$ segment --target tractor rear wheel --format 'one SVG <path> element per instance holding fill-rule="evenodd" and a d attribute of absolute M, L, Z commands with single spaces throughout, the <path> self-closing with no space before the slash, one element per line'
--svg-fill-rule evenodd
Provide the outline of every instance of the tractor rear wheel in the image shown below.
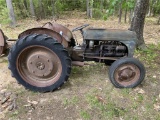
<path fill-rule="evenodd" d="M 145 69 L 142 63 L 138 60 L 134 58 L 129 58 L 125 57 L 127 58 L 122 58 L 115 61 L 111 66 L 109 70 L 109 77 L 114 86 L 120 88 L 133 88 L 137 86 L 144 80 L 145 76 Z"/>
<path fill-rule="evenodd" d="M 52 91 L 58 88 L 68 79 L 71 69 L 71 61 L 67 51 L 63 48 L 64 47 L 53 38 L 46 35 L 38 35 L 32 34 L 18 40 L 15 45 L 11 48 L 8 58 L 9 62 L 9 69 L 11 70 L 13 77 L 15 77 L 19 83 L 26 87 L 28 89 L 36 91 L 43 92 Z"/>

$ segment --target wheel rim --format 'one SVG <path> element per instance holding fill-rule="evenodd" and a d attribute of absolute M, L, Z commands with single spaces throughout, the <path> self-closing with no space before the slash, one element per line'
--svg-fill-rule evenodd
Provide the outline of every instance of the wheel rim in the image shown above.
<path fill-rule="evenodd" d="M 138 67 L 134 64 L 124 64 L 120 66 L 116 69 L 116 70 L 114 74 L 114 77 L 116 81 L 117 82 L 121 85 L 125 86 L 126 87 L 135 83 L 139 80 L 140 76 L 140 71 Z"/>
<path fill-rule="evenodd" d="M 35 45 L 35 46 L 26 47 L 25 49 L 21 51 L 17 58 L 16 65 L 17 68 L 20 75 L 23 79 L 23 80 L 31 85 L 38 87 L 44 87 L 49 86 L 53 84 L 57 81 L 58 81 L 61 75 L 62 71 L 62 65 L 60 60 L 56 53 L 46 47 L 42 46 Z"/>
<path fill-rule="evenodd" d="M 0 46 L 0 56 L 3 54 L 4 46 Z"/>

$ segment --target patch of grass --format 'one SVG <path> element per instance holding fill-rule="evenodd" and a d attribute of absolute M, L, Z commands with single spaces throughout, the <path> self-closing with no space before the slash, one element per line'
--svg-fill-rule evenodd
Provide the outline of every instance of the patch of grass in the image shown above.
<path fill-rule="evenodd" d="M 115 117 L 120 117 L 124 115 L 127 111 L 127 110 L 121 107 L 119 107 L 111 100 L 110 99 L 104 100 L 99 99 L 93 95 L 88 95 L 87 98 L 87 102 L 89 103 L 90 107 L 90 109 L 97 111 L 96 113 L 100 115 L 98 116 L 101 116 L 101 118 L 106 119 L 111 119 Z"/>
<path fill-rule="evenodd" d="M 134 53 L 136 53 L 136 55 L 138 55 L 140 59 L 146 63 L 148 65 L 149 65 L 154 68 L 155 67 L 156 67 L 155 61 L 159 55 L 160 49 L 160 43 L 156 44 L 158 45 L 152 44 L 147 45 L 147 49 L 142 50 L 138 50 Z"/>
<path fill-rule="evenodd" d="M 137 102 L 141 103 L 144 99 L 144 98 L 142 94 L 138 94 L 137 98 Z"/>
<path fill-rule="evenodd" d="M 155 120 L 160 120 L 160 114 L 156 116 Z"/>
<path fill-rule="evenodd" d="M 124 96 L 128 96 L 131 90 L 132 89 L 125 89 L 125 88 L 121 90 L 121 92 Z"/>
<path fill-rule="evenodd" d="M 64 106 L 72 105 L 76 105 L 79 101 L 78 97 L 77 96 L 73 96 L 73 97 L 69 99 L 70 98 L 65 98 L 62 103 L 63 103 Z"/>
<path fill-rule="evenodd" d="M 66 97 L 62 102 L 64 106 L 65 106 L 69 105 L 69 101 Z"/>
<path fill-rule="evenodd" d="M 0 59 L 0 63 L 8 63 L 8 60 L 6 56 L 2 56 Z"/>
<path fill-rule="evenodd" d="M 85 110 L 81 110 L 80 113 L 80 114 L 83 119 L 90 120 L 91 118 L 90 114 L 86 111 Z"/>
<path fill-rule="evenodd" d="M 132 107 L 135 111 L 138 107 L 138 103 L 137 102 L 133 102 L 132 105 Z"/>
<path fill-rule="evenodd" d="M 145 108 L 148 113 L 153 110 L 153 105 L 148 103 L 145 105 Z"/>
<path fill-rule="evenodd" d="M 16 110 L 16 111 L 13 112 L 9 114 L 9 115 L 12 120 L 16 120 L 16 118 L 19 113 L 20 112 Z"/>

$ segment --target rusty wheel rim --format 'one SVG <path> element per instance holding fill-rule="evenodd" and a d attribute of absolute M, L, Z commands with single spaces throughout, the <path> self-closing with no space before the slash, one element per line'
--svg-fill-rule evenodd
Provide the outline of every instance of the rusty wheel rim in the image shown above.
<path fill-rule="evenodd" d="M 2 55 L 4 50 L 4 46 L 0 46 L 0 57 Z"/>
<path fill-rule="evenodd" d="M 49 86 L 53 84 L 57 81 L 58 81 L 61 75 L 62 71 L 62 65 L 60 60 L 56 53 L 46 47 L 42 46 L 35 45 L 35 46 L 26 47 L 25 49 L 21 51 L 17 58 L 16 65 L 17 68 L 19 73 L 23 80 L 31 85 L 38 87 L 44 87 Z"/>
<path fill-rule="evenodd" d="M 115 79 L 117 83 L 126 87 L 132 85 L 138 81 L 140 77 L 140 71 L 138 67 L 134 64 L 124 64 L 120 66 L 116 69 L 114 76 Z"/>

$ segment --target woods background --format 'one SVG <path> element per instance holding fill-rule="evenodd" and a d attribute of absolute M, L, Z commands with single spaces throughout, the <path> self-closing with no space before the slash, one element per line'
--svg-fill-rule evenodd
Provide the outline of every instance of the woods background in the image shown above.
<path fill-rule="evenodd" d="M 0 19 L 0 23 L 3 23 L 10 22 L 10 20 L 8 16 L 8 10 L 6 6 L 6 3 L 11 3 L 13 6 L 14 12 L 13 10 L 12 17 L 16 16 L 14 17 L 18 20 L 20 19 L 31 18 L 35 18 L 36 20 L 52 18 L 58 18 L 62 15 L 64 15 L 66 11 L 72 11 L 76 10 L 82 12 L 86 12 L 86 14 L 89 18 L 102 19 L 107 20 L 109 16 L 114 16 L 118 17 L 119 21 L 119 23 L 123 21 L 121 19 L 123 14 L 124 18 L 124 22 L 130 22 L 132 17 L 134 13 L 134 9 L 136 1 L 137 0 L 5 0 L 0 0 L 0 14 L 1 18 Z M 147 16 L 160 16 L 160 4 L 160 0 L 150 0 L 149 6 L 147 10 Z M 160 17 L 157 19 L 157 23 L 160 24 Z"/>

